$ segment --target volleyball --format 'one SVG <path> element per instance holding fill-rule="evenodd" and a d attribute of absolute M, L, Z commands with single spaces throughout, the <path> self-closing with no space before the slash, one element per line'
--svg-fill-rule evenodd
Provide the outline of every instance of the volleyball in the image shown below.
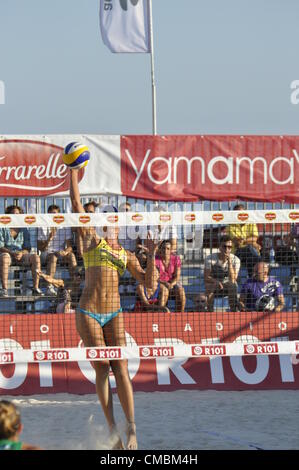
<path fill-rule="evenodd" d="M 76 142 L 71 142 L 65 147 L 63 157 L 63 162 L 71 169 L 77 169 L 85 167 L 87 165 L 90 158 L 90 153 L 89 149 L 86 145 Z"/>

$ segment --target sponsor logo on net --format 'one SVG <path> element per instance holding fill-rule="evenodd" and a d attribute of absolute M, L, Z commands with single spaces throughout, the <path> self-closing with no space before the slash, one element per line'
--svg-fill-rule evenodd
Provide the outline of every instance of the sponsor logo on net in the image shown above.
<path fill-rule="evenodd" d="M 274 354 L 278 353 L 278 344 L 276 343 L 261 343 L 257 344 L 250 344 L 244 345 L 244 353 L 245 355 L 264 354 Z"/>
<path fill-rule="evenodd" d="M 3 352 L 1 353 L 0 354 L 0 364 L 13 363 L 14 361 L 14 356 L 13 352 Z"/>
<path fill-rule="evenodd" d="M 26 216 L 24 219 L 25 223 L 30 225 L 36 222 L 36 217 L 34 216 Z"/>
<path fill-rule="evenodd" d="M 237 216 L 238 220 L 240 220 L 242 222 L 246 221 L 247 219 L 248 221 L 249 215 L 248 213 L 239 213 Z"/>
<path fill-rule="evenodd" d="M 10 223 L 11 221 L 11 217 L 7 216 L 1 216 L 0 219 L 0 223 L 5 225 Z"/>
<path fill-rule="evenodd" d="M 135 213 L 137 214 L 132 215 L 132 221 L 135 222 L 141 222 L 143 220 L 143 216 L 141 214 Z"/>
<path fill-rule="evenodd" d="M 275 220 L 277 216 L 276 215 L 275 213 L 270 212 L 265 214 L 265 219 L 270 221 Z"/>
<path fill-rule="evenodd" d="M 87 224 L 85 223 L 89 223 L 91 219 L 90 220 L 90 216 L 80 216 L 79 219 L 80 223 Z"/>
<path fill-rule="evenodd" d="M 66 350 L 47 350 L 45 351 L 34 351 L 33 353 L 33 357 L 34 361 L 40 362 L 45 361 L 62 361 L 69 360 L 69 352 Z"/>
<path fill-rule="evenodd" d="M 174 355 L 174 348 L 172 347 L 140 347 L 139 350 L 139 354 L 141 358 L 148 358 L 167 357 L 173 357 Z"/>
<path fill-rule="evenodd" d="M 87 348 L 86 351 L 86 358 L 91 360 L 102 359 L 121 359 L 122 357 L 122 349 L 120 348 Z"/>
<path fill-rule="evenodd" d="M 294 221 L 299 219 L 299 212 L 292 212 L 289 214 L 289 218 Z"/>
<path fill-rule="evenodd" d="M 57 224 L 63 223 L 65 219 L 63 215 L 55 215 L 57 216 L 53 216 L 53 221 Z"/>
<path fill-rule="evenodd" d="M 185 217 L 184 217 L 187 222 L 194 222 L 196 218 L 196 215 L 193 213 L 189 213 L 191 214 L 186 214 Z"/>
<path fill-rule="evenodd" d="M 160 214 L 159 218 L 160 222 L 165 223 L 170 222 L 172 219 L 172 215 L 170 214 Z"/>
<path fill-rule="evenodd" d="M 111 215 L 107 216 L 107 221 L 111 223 L 117 223 L 119 218 L 118 219 L 118 215 Z"/>
<path fill-rule="evenodd" d="M 222 356 L 226 355 L 226 346 L 224 345 L 194 345 L 196 346 L 192 346 L 192 356 Z"/>
<path fill-rule="evenodd" d="M 212 219 L 217 222 L 219 222 L 223 220 L 224 219 L 224 215 L 221 213 L 216 213 L 212 215 Z"/>

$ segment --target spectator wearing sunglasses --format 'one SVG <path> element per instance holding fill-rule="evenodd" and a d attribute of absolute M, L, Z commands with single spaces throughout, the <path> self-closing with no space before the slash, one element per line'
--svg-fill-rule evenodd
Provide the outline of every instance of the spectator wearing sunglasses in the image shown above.
<path fill-rule="evenodd" d="M 220 297 L 228 296 L 230 308 L 231 311 L 236 311 L 238 303 L 237 292 L 237 280 L 240 268 L 240 260 L 236 255 L 232 254 L 233 242 L 231 238 L 227 236 L 223 236 L 220 241 L 219 251 L 210 255 L 206 258 L 204 272 L 205 289 L 207 297 L 207 303 L 208 311 L 213 311 L 214 305 L 214 300 L 215 296 Z"/>

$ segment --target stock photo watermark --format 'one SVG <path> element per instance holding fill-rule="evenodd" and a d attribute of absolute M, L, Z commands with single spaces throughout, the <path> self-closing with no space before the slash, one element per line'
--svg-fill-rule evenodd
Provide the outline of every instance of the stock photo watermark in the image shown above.
<path fill-rule="evenodd" d="M 299 104 L 299 80 L 293 80 L 290 85 L 291 90 L 293 90 L 290 96 L 290 100 L 293 105 L 295 105 Z"/>
<path fill-rule="evenodd" d="M 0 105 L 5 104 L 5 85 L 3 81 L 1 79 L 0 81 Z"/>

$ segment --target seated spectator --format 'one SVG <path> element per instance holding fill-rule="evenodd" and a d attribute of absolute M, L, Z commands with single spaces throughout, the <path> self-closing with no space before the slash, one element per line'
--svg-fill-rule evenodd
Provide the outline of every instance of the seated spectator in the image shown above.
<path fill-rule="evenodd" d="M 207 297 L 205 294 L 201 293 L 199 295 L 198 293 L 194 299 L 194 308 L 196 312 L 206 312 L 207 310 Z"/>
<path fill-rule="evenodd" d="M 9 268 L 11 265 L 20 266 L 30 266 L 32 272 L 33 286 L 32 291 L 33 295 L 43 295 L 42 291 L 39 288 L 39 278 L 37 274 L 37 269 L 40 269 L 40 257 L 34 253 L 30 253 L 31 249 L 30 234 L 28 228 L 0 228 L 0 273 L 2 284 L 2 288 L 0 291 L 0 297 L 8 297 L 8 280 Z M 6 207 L 5 214 L 21 214 L 24 212 L 19 206 L 14 205 Z"/>
<path fill-rule="evenodd" d="M 237 290 L 238 290 L 237 280 L 240 267 L 240 259 L 232 253 L 233 244 L 232 239 L 228 236 L 223 236 L 220 241 L 219 252 L 210 255 L 206 258 L 204 271 L 205 289 L 207 297 L 207 305 L 208 311 L 212 312 L 214 308 L 214 300 L 215 296 L 228 296 L 230 308 L 231 311 L 236 311 L 238 304 Z"/>
<path fill-rule="evenodd" d="M 247 280 L 247 282 L 242 286 L 240 298 L 240 304 L 241 310 L 254 311 L 261 311 L 280 312 L 284 306 L 284 302 L 283 289 L 281 283 L 273 277 L 269 276 L 269 264 L 265 262 L 260 262 L 255 265 L 253 278 Z"/>
<path fill-rule="evenodd" d="M 257 241 L 259 236 L 258 229 L 256 224 L 247 224 L 232 224 L 228 226 L 226 232 L 229 237 L 233 240 L 233 253 L 241 260 L 241 264 L 247 268 L 249 278 L 252 277 L 253 272 L 253 268 L 257 262 L 261 261 L 260 250 L 261 252 L 261 247 Z M 237 210 L 244 211 L 246 207 L 242 204 L 238 204 L 234 206 L 233 210 Z"/>
<path fill-rule="evenodd" d="M 143 312 L 145 311 L 152 312 L 156 311 L 161 312 L 169 312 L 169 310 L 166 306 L 168 299 L 169 291 L 164 285 L 160 283 L 160 275 L 158 269 L 156 269 L 154 275 L 154 282 L 152 290 L 147 288 L 142 284 L 138 284 L 136 291 L 137 295 L 137 300 L 135 306 L 135 312 Z"/>
<path fill-rule="evenodd" d="M 168 290 L 169 294 L 168 298 L 170 299 L 171 295 L 175 297 L 176 311 L 179 312 L 184 312 L 186 300 L 185 291 L 180 281 L 181 271 L 181 260 L 179 256 L 172 253 L 172 248 L 170 240 L 165 240 L 161 243 L 156 260 L 156 267 L 158 268 L 160 275 L 160 283 L 164 285 Z"/>
<path fill-rule="evenodd" d="M 100 204 L 93 200 L 91 200 L 86 203 L 85 203 L 83 207 L 86 213 L 95 213 L 97 208 L 98 208 Z"/>
<path fill-rule="evenodd" d="M 278 264 L 286 266 L 290 266 L 291 275 L 296 275 L 296 268 L 298 265 L 298 256 L 296 250 L 296 243 L 293 236 L 292 232 L 289 234 L 283 235 L 280 245 L 276 247 L 275 254 L 275 260 Z"/>
<path fill-rule="evenodd" d="M 57 295 L 57 300 L 56 313 L 75 313 L 75 309 L 78 303 L 80 296 L 80 286 L 82 278 L 81 272 L 77 268 L 74 273 L 74 277 L 73 280 L 69 280 L 57 279 L 50 276 L 46 274 L 41 271 L 38 271 L 38 275 L 48 283 L 58 288 Z"/>
<path fill-rule="evenodd" d="M 46 227 L 39 227 L 37 236 L 38 240 L 37 244 L 38 248 L 41 252 L 41 256 L 42 264 L 47 264 L 47 274 L 54 278 L 54 276 L 56 271 L 57 261 L 63 264 L 68 263 L 70 276 L 73 280 L 75 268 L 77 267 L 77 262 L 72 247 L 72 234 L 70 226 L 66 228 Z M 48 213 L 52 214 L 56 213 L 60 213 L 60 208 L 56 205 L 51 205 L 48 209 Z M 49 286 L 47 290 L 47 295 L 56 295 L 56 291 L 53 286 Z"/>

